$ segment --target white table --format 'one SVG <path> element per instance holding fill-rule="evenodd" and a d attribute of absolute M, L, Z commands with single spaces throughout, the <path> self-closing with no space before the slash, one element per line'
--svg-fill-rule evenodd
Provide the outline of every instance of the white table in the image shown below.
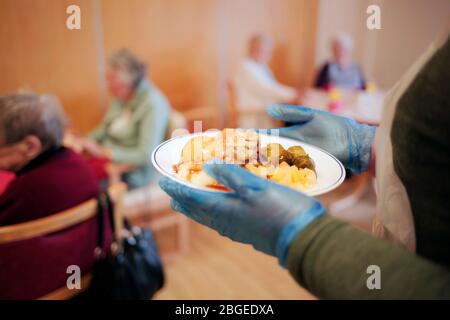
<path fill-rule="evenodd" d="M 380 123 L 381 120 L 383 101 L 386 94 L 384 91 L 379 91 L 372 93 L 340 90 L 342 104 L 342 108 L 336 112 L 337 114 L 350 117 L 360 122 L 376 125 Z M 330 100 L 329 93 L 323 90 L 309 89 L 305 92 L 305 96 L 302 100 L 302 105 L 309 107 L 327 111 Z"/>

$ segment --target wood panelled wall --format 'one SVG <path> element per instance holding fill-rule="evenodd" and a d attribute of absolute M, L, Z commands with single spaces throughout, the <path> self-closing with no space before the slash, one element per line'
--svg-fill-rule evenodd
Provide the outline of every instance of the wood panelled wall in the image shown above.
<path fill-rule="evenodd" d="M 101 116 L 99 78 L 97 66 L 97 62 L 94 9 L 90 0 L 76 1 L 82 8 L 82 30 L 71 31 L 66 28 L 66 7 L 75 1 L 65 0 L 0 0 L 0 95 L 16 92 L 18 88 L 28 88 L 38 92 L 46 92 L 55 94 L 59 96 L 71 118 L 74 126 L 84 131 L 92 127 Z"/>
<path fill-rule="evenodd" d="M 253 33 L 262 32 L 274 37 L 276 44 L 272 65 L 275 74 L 283 82 L 296 86 L 308 85 L 313 78 L 317 7 L 317 0 L 92 0 L 0 0 L 0 95 L 8 94 L 22 87 L 28 87 L 38 92 L 50 92 L 59 96 L 71 118 L 73 127 L 85 132 L 96 125 L 107 106 L 107 95 L 103 76 L 108 55 L 118 48 L 128 47 L 149 65 L 149 74 L 155 83 L 165 92 L 176 109 L 183 111 L 198 107 L 216 108 L 218 115 L 224 110 L 226 99 L 225 83 L 246 51 L 246 42 Z M 77 3 L 81 8 L 81 30 L 69 30 L 65 28 L 66 6 Z"/>

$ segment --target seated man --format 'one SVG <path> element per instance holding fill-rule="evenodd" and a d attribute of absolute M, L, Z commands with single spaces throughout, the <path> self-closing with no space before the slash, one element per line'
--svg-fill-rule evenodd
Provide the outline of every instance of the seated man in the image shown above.
<path fill-rule="evenodd" d="M 261 123 L 261 117 L 264 118 L 265 114 L 265 108 L 269 105 L 276 102 L 280 102 L 293 103 L 298 97 L 298 91 L 294 88 L 280 84 L 273 75 L 268 65 L 271 58 L 273 43 L 269 38 L 261 35 L 255 35 L 250 41 L 248 51 L 248 57 L 242 61 L 237 71 L 233 80 L 233 84 L 236 90 L 236 103 L 238 108 L 242 110 L 249 109 L 261 108 L 261 116 L 256 119 L 240 119 L 239 127 L 264 127 L 265 123 Z M 252 121 L 257 119 L 258 122 Z"/>
<path fill-rule="evenodd" d="M 339 33 L 332 40 L 331 46 L 333 58 L 323 66 L 318 75 L 316 81 L 315 86 L 319 88 L 327 89 L 334 86 L 340 87 L 346 89 L 357 89 L 364 90 L 366 85 L 363 73 L 359 65 L 353 62 L 352 59 L 351 54 L 353 46 L 353 41 L 346 33 Z"/>
<path fill-rule="evenodd" d="M 150 159 L 153 149 L 164 140 L 169 119 L 170 105 L 168 101 L 161 91 L 146 78 L 146 66 L 128 50 L 122 49 L 113 54 L 110 59 L 107 77 L 108 90 L 114 99 L 101 124 L 91 133 L 90 140 L 86 139 L 82 144 L 85 152 L 97 159 L 106 159 L 116 163 L 129 165 L 130 170 L 123 175 L 123 179 L 131 189 L 147 185 L 151 180 L 154 172 Z"/>
<path fill-rule="evenodd" d="M 42 218 L 71 208 L 97 196 L 99 191 L 98 184 L 93 172 L 83 158 L 72 151 L 61 146 L 65 128 L 65 116 L 57 99 L 49 95 L 20 94 L 0 97 L 0 169 L 16 173 L 16 177 L 0 196 L 0 226 L 7 226 Z M 0 245 L 0 299 L 35 299 L 66 285 L 67 277 L 67 266 L 78 265 L 82 272 L 89 271 L 94 263 L 94 252 L 97 242 L 97 219 L 93 218 L 66 230 L 27 240 L 19 241 Z M 107 237 L 111 240 L 111 231 L 108 227 Z"/>

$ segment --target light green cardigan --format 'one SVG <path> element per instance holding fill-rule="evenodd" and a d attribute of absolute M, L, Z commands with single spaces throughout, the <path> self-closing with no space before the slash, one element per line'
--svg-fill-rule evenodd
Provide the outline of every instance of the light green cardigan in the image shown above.
<path fill-rule="evenodd" d="M 119 163 L 124 163 L 134 165 L 137 169 L 124 175 L 123 179 L 128 184 L 130 188 L 135 188 L 147 185 L 151 180 L 154 174 L 150 159 L 151 154 L 154 148 L 164 140 L 169 119 L 170 105 L 168 101 L 161 91 L 147 80 L 143 80 L 138 86 L 131 100 L 125 103 L 119 100 L 114 100 L 111 105 L 109 110 L 100 124 L 90 135 L 95 141 L 108 148 L 112 151 L 112 161 Z M 124 107 L 128 107 L 131 113 L 131 119 L 127 125 L 111 134 L 108 129 L 112 122 L 120 116 Z"/>

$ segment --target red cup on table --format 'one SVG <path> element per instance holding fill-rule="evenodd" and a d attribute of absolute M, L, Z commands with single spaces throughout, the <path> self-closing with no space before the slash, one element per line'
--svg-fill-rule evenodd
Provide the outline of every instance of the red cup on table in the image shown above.
<path fill-rule="evenodd" d="M 342 109 L 343 105 L 342 101 L 330 101 L 329 105 L 328 106 L 329 111 L 335 113 L 339 113 Z"/>

